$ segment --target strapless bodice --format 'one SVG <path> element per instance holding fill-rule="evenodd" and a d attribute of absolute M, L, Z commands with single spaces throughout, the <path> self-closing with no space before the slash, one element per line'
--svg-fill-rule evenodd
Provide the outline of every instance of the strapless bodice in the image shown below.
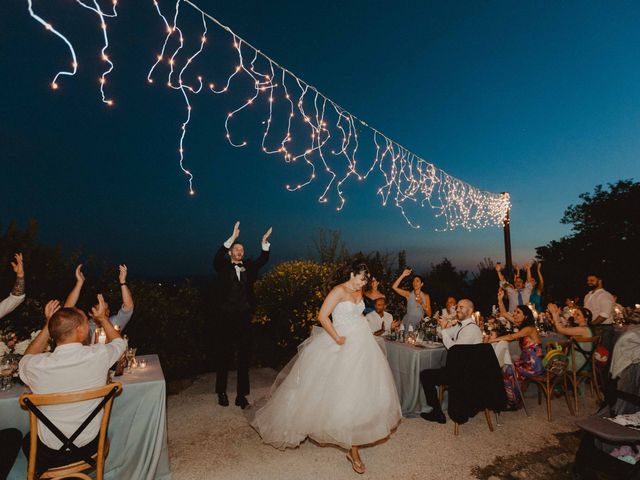
<path fill-rule="evenodd" d="M 348 301 L 343 301 L 337 304 L 332 313 L 333 324 L 336 326 L 341 325 L 345 325 L 354 321 L 361 321 L 363 318 L 363 313 L 365 306 L 363 299 L 356 303 L 346 300 Z"/>

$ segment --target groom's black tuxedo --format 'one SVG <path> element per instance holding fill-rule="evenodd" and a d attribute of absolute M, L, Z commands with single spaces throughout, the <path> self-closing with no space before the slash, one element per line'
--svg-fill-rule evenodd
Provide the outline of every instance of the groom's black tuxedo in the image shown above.
<path fill-rule="evenodd" d="M 216 293 L 220 308 L 225 311 L 247 311 L 252 312 L 255 310 L 256 302 L 253 287 L 258 275 L 258 270 L 267 263 L 269 256 L 269 252 L 263 250 L 260 255 L 256 260 L 243 260 L 243 267 L 238 280 L 237 269 L 227 255 L 228 250 L 223 244 L 218 250 L 214 258 L 214 268 L 218 276 L 217 280 Z"/>
<path fill-rule="evenodd" d="M 237 367 L 238 373 L 237 394 L 243 396 L 249 394 L 249 368 L 251 348 L 251 332 L 250 328 L 251 316 L 256 306 L 256 301 L 253 287 L 258 275 L 258 270 L 268 262 L 269 252 L 263 250 L 256 260 L 244 260 L 238 277 L 238 270 L 227 255 L 229 249 L 223 245 L 216 252 L 213 263 L 217 276 L 215 292 L 218 313 L 216 339 L 216 356 L 217 360 L 216 393 L 226 393 L 228 369 L 235 351 L 237 351 Z"/>

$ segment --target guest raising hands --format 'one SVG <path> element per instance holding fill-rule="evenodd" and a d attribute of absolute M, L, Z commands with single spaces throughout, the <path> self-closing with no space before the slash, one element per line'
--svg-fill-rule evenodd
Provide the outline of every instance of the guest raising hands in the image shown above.
<path fill-rule="evenodd" d="M 412 274 L 412 269 L 406 268 L 393 284 L 392 289 L 398 294 L 407 299 L 407 312 L 402 321 L 405 328 L 411 326 L 415 329 L 420 323 L 424 316 L 432 316 L 431 304 L 429 295 L 421 291 L 424 285 L 423 278 L 418 275 L 413 275 L 412 286 L 412 291 L 404 290 L 399 287 L 402 281 Z"/>
<path fill-rule="evenodd" d="M 15 262 L 11 262 L 11 267 L 16 275 L 16 279 L 13 287 L 8 297 L 3 300 L 0 304 L 0 319 L 14 310 L 25 300 L 25 278 L 23 261 L 23 257 L 22 253 L 16 253 L 14 257 Z"/>

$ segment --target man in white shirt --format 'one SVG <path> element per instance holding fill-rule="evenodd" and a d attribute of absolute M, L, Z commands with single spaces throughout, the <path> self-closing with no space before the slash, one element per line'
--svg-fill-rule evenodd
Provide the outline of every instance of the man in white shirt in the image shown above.
<path fill-rule="evenodd" d="M 459 321 L 457 325 L 447 328 L 447 320 L 442 318 L 438 320 L 442 330 L 442 337 L 444 346 L 448 349 L 457 344 L 477 344 L 482 343 L 482 332 L 472 317 L 474 310 L 474 304 L 468 299 L 463 299 L 458 302 L 456 310 L 456 314 Z M 421 383 L 425 393 L 427 404 L 432 407 L 432 411 L 428 413 L 421 413 L 421 417 L 428 421 L 442 423 L 446 423 L 446 418 L 443 414 L 436 390 L 437 385 L 447 384 L 446 370 L 443 368 L 438 369 L 429 369 L 421 371 L 420 375 Z"/>
<path fill-rule="evenodd" d="M 385 297 L 379 297 L 374 304 L 374 311 L 368 313 L 365 317 L 373 334 L 377 336 L 381 335 L 386 331 L 391 331 L 392 327 L 395 324 L 399 325 L 399 322 L 394 322 L 391 314 L 385 311 L 386 305 Z"/>
<path fill-rule="evenodd" d="M 584 307 L 591 311 L 592 315 L 592 319 L 591 324 L 594 328 L 594 333 L 601 336 L 602 340 L 602 344 L 609 352 L 609 360 L 612 355 L 614 331 L 613 327 L 614 319 L 614 307 L 615 301 L 612 295 L 603 288 L 603 279 L 598 275 L 592 274 L 587 276 L 587 284 L 590 290 L 584 298 Z"/>
<path fill-rule="evenodd" d="M 25 281 L 23 261 L 23 257 L 21 253 L 16 253 L 14 256 L 15 262 L 10 263 L 16 275 L 16 280 L 14 286 L 9 295 L 9 296 L 0 302 L 0 319 L 14 310 L 25 300 Z"/>
<path fill-rule="evenodd" d="M 509 313 L 513 314 L 519 305 L 528 305 L 529 303 L 533 287 L 531 280 L 530 266 L 528 263 L 525 267 L 527 272 L 527 282 L 518 276 L 514 280 L 513 286 L 507 281 L 502 273 L 502 265 L 498 262 L 495 267 L 499 280 L 499 284 L 507 293 L 509 305 Z"/>
<path fill-rule="evenodd" d="M 12 428 L 9 428 L 0 430 L 0 478 L 6 478 L 8 475 L 19 452 L 22 435 L 19 430 Z M 10 263 L 16 276 L 15 284 L 8 297 L 0 302 L 0 319 L 14 310 L 25 300 L 25 283 L 23 261 L 23 257 L 21 253 L 16 253 L 14 256 L 15 262 Z"/>
<path fill-rule="evenodd" d="M 46 324 L 29 346 L 19 364 L 20 379 L 36 394 L 61 393 L 95 388 L 106 384 L 109 369 L 121 356 L 125 349 L 125 343 L 108 319 L 103 295 L 98 295 L 98 306 L 92 309 L 93 318 L 104 329 L 107 339 L 107 344 L 85 345 L 89 332 L 88 317 L 78 308 L 61 308 L 58 301 L 50 301 L 45 308 Z M 39 407 L 45 415 L 66 437 L 70 437 L 101 401 L 98 399 L 75 403 Z M 77 460 L 77 454 L 59 450 L 63 444 L 46 426 L 38 422 L 37 470 L 41 470 L 61 465 Z M 90 455 L 96 452 L 102 412 L 100 412 L 73 442 L 83 454 Z M 54 352 L 41 353 L 46 349 L 50 336 L 56 344 Z M 28 435 L 22 447 L 28 457 Z"/>

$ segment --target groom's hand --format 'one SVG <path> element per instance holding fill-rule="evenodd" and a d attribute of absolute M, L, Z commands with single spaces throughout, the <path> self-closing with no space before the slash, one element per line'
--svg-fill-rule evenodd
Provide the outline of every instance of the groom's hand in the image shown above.
<path fill-rule="evenodd" d="M 269 228 L 265 234 L 263 235 L 262 239 L 262 243 L 267 243 L 270 236 L 272 232 L 272 227 L 269 227 Z"/>
<path fill-rule="evenodd" d="M 238 238 L 240 234 L 240 227 L 239 229 L 240 223 L 241 222 L 237 221 L 234 226 L 232 236 L 234 240 Z"/>

